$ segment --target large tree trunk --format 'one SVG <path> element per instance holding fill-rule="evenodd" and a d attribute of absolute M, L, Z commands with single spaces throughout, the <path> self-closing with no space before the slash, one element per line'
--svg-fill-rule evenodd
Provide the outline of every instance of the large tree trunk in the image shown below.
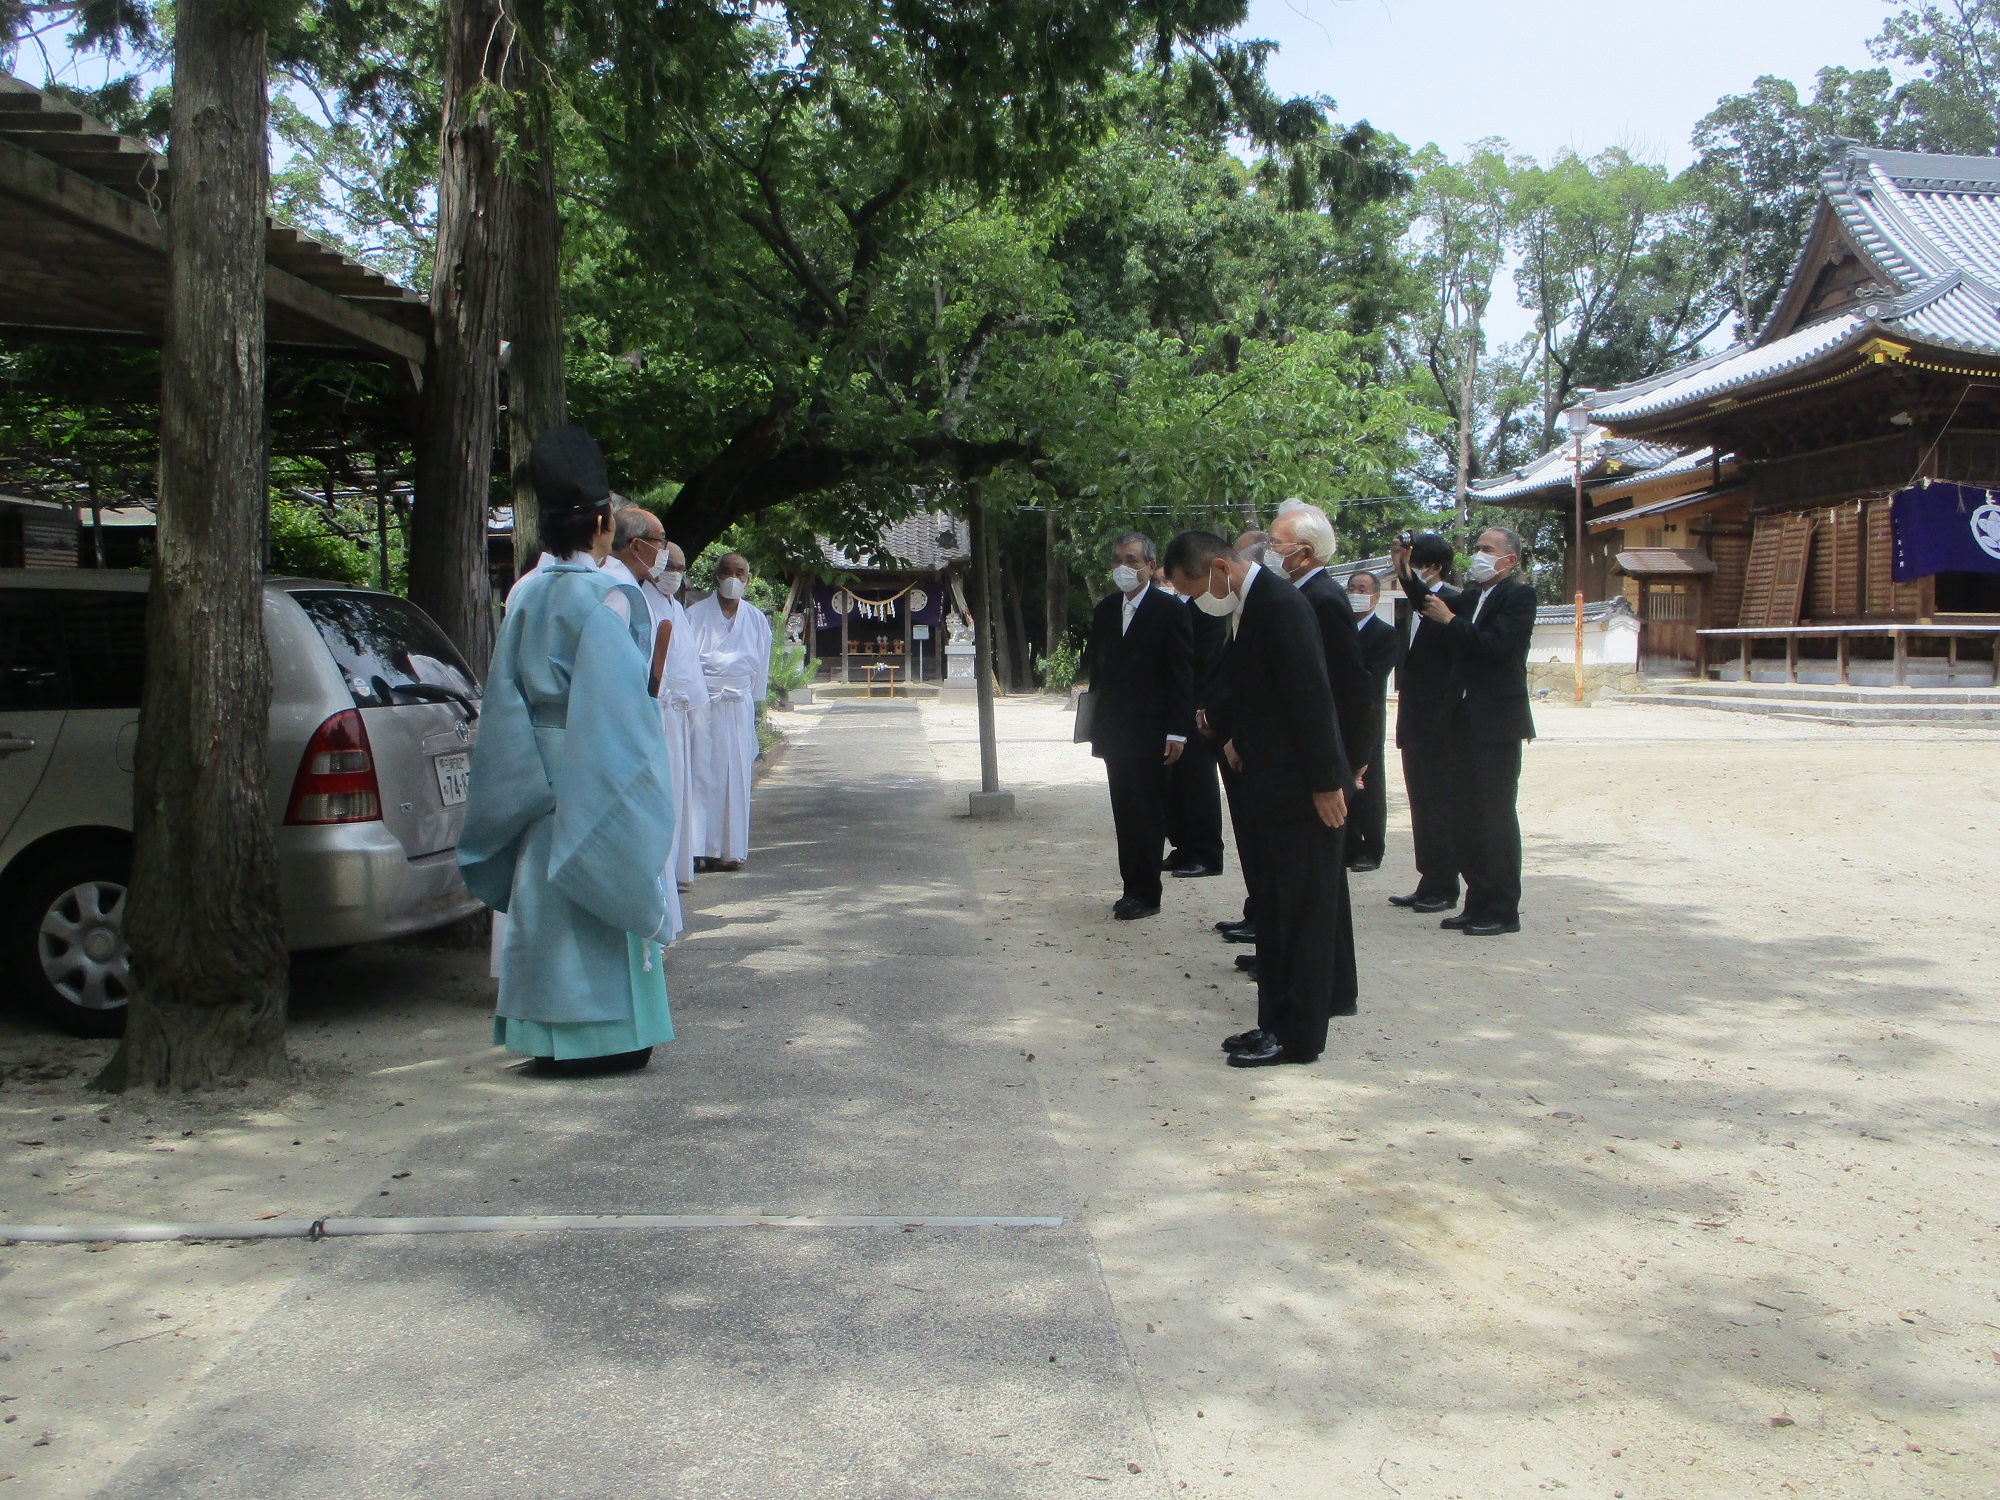
<path fill-rule="evenodd" d="M 965 485 L 970 512 L 972 556 L 970 600 L 975 626 L 975 689 L 981 762 L 981 789 L 985 794 L 998 791 L 997 734 L 994 712 L 994 620 L 991 605 L 992 540 L 991 519 L 977 482 Z"/>
<path fill-rule="evenodd" d="M 1058 523 L 1055 510 L 1052 505 L 1045 513 L 1045 612 L 1046 652 L 1053 653 L 1066 636 L 1068 629 L 1069 582 L 1067 561 L 1061 552 Z"/>
<path fill-rule="evenodd" d="M 1468 342 L 1459 395 L 1455 496 L 1461 530 L 1470 526 L 1469 488 L 1479 352 L 1482 332 L 1484 303 L 1468 305 Z"/>
<path fill-rule="evenodd" d="M 566 391 L 561 298 L 561 225 L 555 190 L 553 125 L 547 88 L 530 79 L 523 117 L 531 168 L 511 182 L 513 241 L 508 269 L 506 324 L 510 348 L 507 367 L 508 425 L 514 519 L 513 568 L 516 578 L 533 566 L 539 554 L 539 510 L 527 461 L 535 438 L 566 420 Z M 517 8 L 522 28 L 537 52 L 545 45 L 546 15 L 542 0 L 525 0 Z"/>
<path fill-rule="evenodd" d="M 127 923 L 134 986 L 124 1042 L 99 1081 L 102 1087 L 198 1088 L 245 1077 L 283 1075 L 287 972 L 267 788 L 267 730 L 272 674 L 265 636 L 261 539 L 269 506 L 264 426 L 267 158 L 266 33 L 253 8 L 215 0 L 182 0 L 177 10 L 170 155 L 174 193 L 168 225 L 168 285 L 163 354 L 157 547 L 147 614 L 147 669 L 136 754 L 133 868 Z"/>
<path fill-rule="evenodd" d="M 510 242 L 509 184 L 502 171 L 496 124 L 480 102 L 482 88 L 500 83 L 514 44 L 513 26 L 497 0 L 450 0 L 446 21 L 435 265 L 430 299 L 434 331 L 422 400 L 410 558 L 410 597 L 435 619 L 482 677 L 490 657 L 494 633 L 486 542 L 496 430 L 505 258 Z"/>

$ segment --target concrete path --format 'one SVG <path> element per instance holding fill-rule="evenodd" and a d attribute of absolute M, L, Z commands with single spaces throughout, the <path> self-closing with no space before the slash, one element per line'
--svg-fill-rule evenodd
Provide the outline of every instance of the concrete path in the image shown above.
<path fill-rule="evenodd" d="M 694 934 L 673 953 L 669 973 L 680 1036 L 643 1075 L 583 1082 L 521 1081 L 511 1109 L 429 1137 L 393 1199 L 397 1215 L 553 1212 L 956 1214 L 1063 1214 L 1061 1230 L 748 1230 L 447 1236 L 330 1242 L 106 1491 L 113 1496 L 209 1495 L 668 1496 L 1039 1496 L 1166 1493 L 1132 1370 L 1025 1051 L 1009 1034 L 1008 1004 L 937 771 L 911 707 L 847 703 L 827 711 L 760 789 L 754 855 L 744 874 L 701 881 Z"/>

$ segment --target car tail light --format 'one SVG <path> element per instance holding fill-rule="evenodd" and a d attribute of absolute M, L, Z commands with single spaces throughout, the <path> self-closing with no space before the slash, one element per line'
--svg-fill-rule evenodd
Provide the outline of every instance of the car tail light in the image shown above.
<path fill-rule="evenodd" d="M 286 819 L 288 825 L 346 824 L 380 820 L 381 798 L 369 740 L 359 711 L 351 708 L 335 714 L 319 727 L 308 745 L 295 780 Z"/>

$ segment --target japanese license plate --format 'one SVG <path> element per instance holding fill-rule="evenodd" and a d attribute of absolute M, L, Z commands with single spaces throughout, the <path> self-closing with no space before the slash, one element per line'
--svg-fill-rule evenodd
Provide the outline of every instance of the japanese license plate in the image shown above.
<path fill-rule="evenodd" d="M 434 756 L 433 764 L 442 803 L 447 807 L 461 805 L 466 801 L 470 761 L 470 753 L 461 752 Z"/>

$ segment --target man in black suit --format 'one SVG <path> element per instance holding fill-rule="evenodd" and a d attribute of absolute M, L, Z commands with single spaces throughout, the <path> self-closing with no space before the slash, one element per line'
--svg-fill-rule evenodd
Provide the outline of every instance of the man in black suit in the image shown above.
<path fill-rule="evenodd" d="M 1342 828 L 1351 781 L 1315 614 L 1299 593 L 1269 570 L 1240 558 L 1221 537 L 1197 530 L 1174 538 L 1165 560 L 1174 585 L 1209 613 L 1238 616 L 1230 658 L 1230 736 L 1224 754 L 1242 768 L 1242 786 L 1259 848 L 1256 906 L 1259 1008 L 1258 1027 L 1223 1042 L 1231 1066 L 1250 1067 L 1315 1060 L 1324 1049 L 1330 1015 L 1354 1013 L 1356 992 L 1350 914 L 1346 908 Z"/>
<path fill-rule="evenodd" d="M 1380 581 L 1366 570 L 1353 573 L 1346 581 L 1347 596 L 1357 624 L 1357 640 L 1363 665 L 1372 683 L 1373 739 L 1356 751 L 1356 758 L 1374 769 L 1350 803 L 1347 855 L 1350 872 L 1369 873 L 1380 868 L 1386 849 L 1386 777 L 1385 762 L 1386 692 L 1397 658 L 1396 628 L 1375 613 L 1380 601 Z"/>
<path fill-rule="evenodd" d="M 1223 869 L 1222 807 L 1216 742 L 1200 730 L 1200 710 L 1218 671 L 1228 642 L 1228 622 L 1195 608 L 1192 601 L 1175 597 L 1189 618 L 1193 647 L 1193 690 L 1197 714 L 1196 733 L 1188 739 L 1183 755 L 1168 771 L 1167 832 L 1170 851 L 1163 867 L 1177 878 L 1201 878 L 1219 875 Z"/>
<path fill-rule="evenodd" d="M 1358 630 L 1345 587 L 1326 571 L 1337 543 L 1330 520 L 1321 509 L 1296 501 L 1286 501 L 1272 527 L 1267 565 L 1279 568 L 1311 606 L 1320 626 L 1326 669 L 1344 745 L 1358 757 L 1375 741 L 1383 704 L 1362 657 Z M 1379 768 L 1357 758 L 1352 773 L 1362 785 L 1375 778 Z"/>
<path fill-rule="evenodd" d="M 1519 536 L 1504 528 L 1490 528 L 1480 535 L 1468 574 L 1471 586 L 1450 602 L 1428 597 L 1421 606 L 1425 619 L 1447 625 L 1459 694 L 1451 732 L 1456 798 L 1459 866 L 1466 885 L 1464 909 L 1440 924 L 1476 937 L 1518 932 L 1522 853 L 1517 811 L 1518 786 L 1524 742 L 1534 737 L 1525 670 L 1537 608 L 1533 588 L 1516 576 L 1520 553 Z"/>
<path fill-rule="evenodd" d="M 1414 860 L 1420 878 L 1414 893 L 1389 897 L 1391 904 L 1426 914 L 1450 911 L 1458 904 L 1460 886 L 1454 830 L 1452 724 L 1459 696 L 1455 688 L 1455 657 L 1447 626 L 1428 619 L 1414 605 L 1398 629 L 1400 656 L 1396 669 L 1398 704 L 1396 731 L 1411 819 Z M 1452 544 L 1434 533 L 1418 535 L 1407 552 L 1395 549 L 1406 595 L 1418 604 L 1429 594 L 1448 603 L 1461 592 L 1446 579 L 1454 559 Z"/>
<path fill-rule="evenodd" d="M 1240 772 L 1219 752 L 1228 741 L 1231 715 L 1230 660 L 1233 650 L 1228 616 L 1217 621 L 1224 627 L 1225 644 L 1206 683 L 1198 690 L 1196 732 L 1216 749 L 1218 769 L 1227 801 L 1239 868 L 1246 888 L 1241 920 L 1219 920 L 1214 927 L 1228 942 L 1253 945 L 1256 940 L 1254 891 L 1257 884 L 1255 835 Z M 1260 559 L 1269 538 L 1264 531 L 1253 530 L 1239 534 L 1233 549 L 1246 562 Z M 1190 599 L 1196 615 L 1204 619 L 1214 618 Z"/>
<path fill-rule="evenodd" d="M 1151 539 L 1133 531 L 1114 542 L 1112 578 L 1116 589 L 1096 606 L 1081 671 L 1092 697 L 1091 752 L 1105 762 L 1118 848 L 1122 895 L 1112 908 L 1117 919 L 1128 920 L 1156 914 L 1161 900 L 1161 864 L 1166 835 L 1167 772 L 1182 754 L 1193 725 L 1193 643 L 1187 608 L 1151 583 L 1157 552 Z"/>

